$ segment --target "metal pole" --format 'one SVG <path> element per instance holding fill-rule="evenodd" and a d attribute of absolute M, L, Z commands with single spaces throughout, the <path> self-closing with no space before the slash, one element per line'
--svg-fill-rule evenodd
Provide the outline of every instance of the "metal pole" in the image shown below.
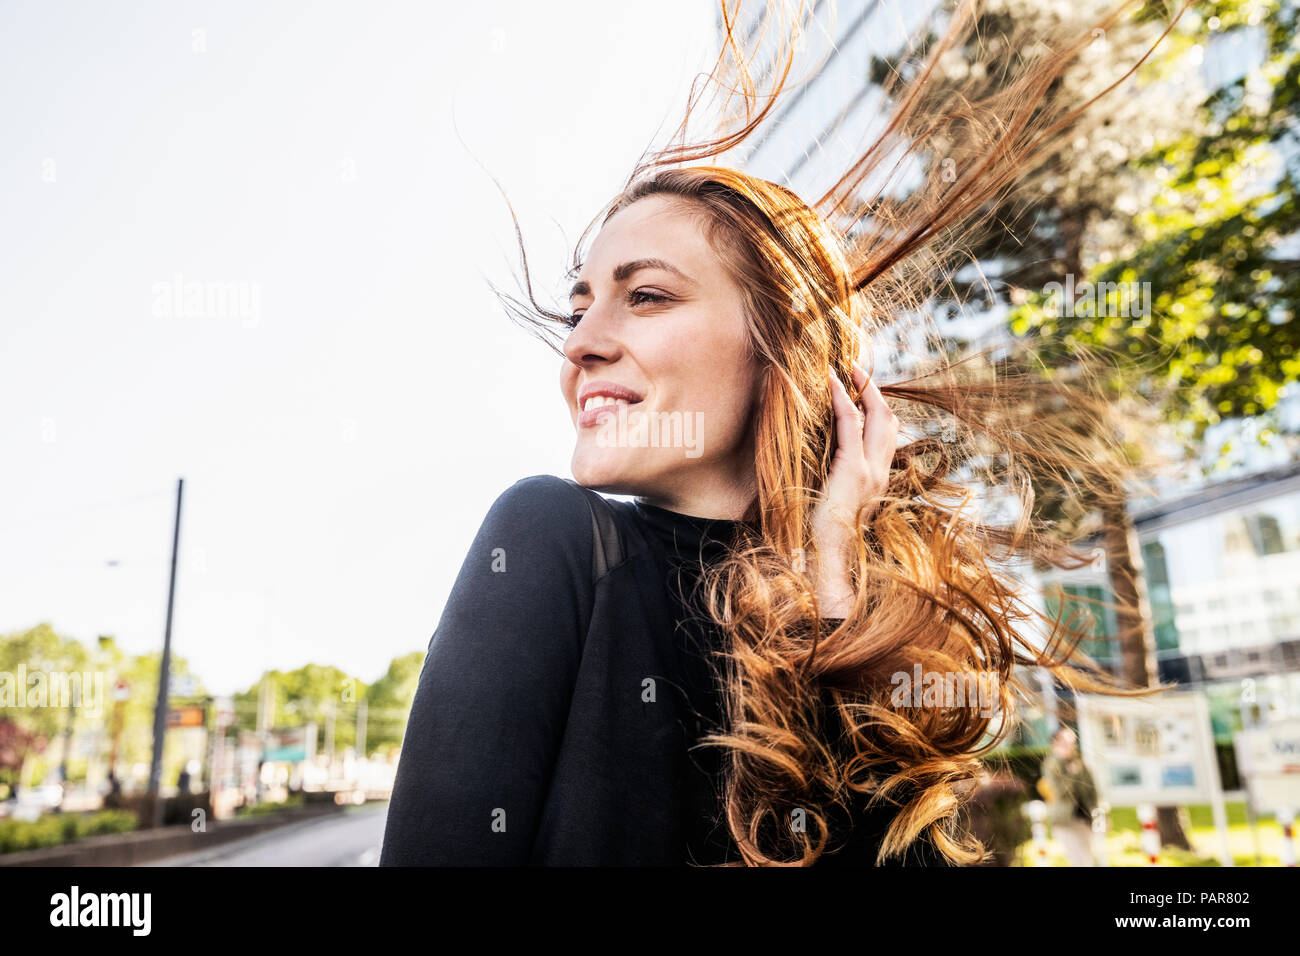
<path fill-rule="evenodd" d="M 359 760 L 365 758 L 367 723 L 367 701 L 363 699 L 358 703 L 357 714 L 356 743 L 356 752 Z"/>
<path fill-rule="evenodd" d="M 163 820 L 163 803 L 161 797 L 161 781 L 163 753 L 169 697 L 170 648 L 176 579 L 177 559 L 183 490 L 183 478 L 178 478 L 169 586 L 163 652 L 161 660 L 154 720 L 152 758 L 148 793 L 152 807 L 152 827 L 160 827 Z"/>

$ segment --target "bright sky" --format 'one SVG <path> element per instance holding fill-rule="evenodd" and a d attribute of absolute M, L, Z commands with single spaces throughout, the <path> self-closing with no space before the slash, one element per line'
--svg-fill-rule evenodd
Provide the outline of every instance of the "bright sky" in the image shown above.
<path fill-rule="evenodd" d="M 131 653 L 162 647 L 176 478 L 186 478 L 173 645 L 215 693 L 245 688 L 265 669 L 331 663 L 369 682 L 397 655 L 425 649 L 474 532 L 496 496 L 518 478 L 543 472 L 567 476 L 574 431 L 558 394 L 559 358 L 508 320 L 482 275 L 513 291 L 514 235 L 504 201 L 454 132 L 502 183 L 522 220 L 537 290 L 555 300 L 573 242 L 658 130 L 675 128 L 692 75 L 710 68 L 715 47 L 712 0 L 409 2 L 239 2 L 100 4 L 58 2 L 0 5 L 0 449 L 0 633 L 45 622 L 85 643 L 110 633 Z M 244 298 L 193 317 L 166 290 L 194 283 L 206 291 L 230 283 Z"/>

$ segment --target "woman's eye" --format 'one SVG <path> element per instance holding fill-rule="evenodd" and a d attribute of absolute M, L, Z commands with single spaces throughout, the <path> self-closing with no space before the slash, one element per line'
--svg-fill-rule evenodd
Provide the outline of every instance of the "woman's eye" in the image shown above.
<path fill-rule="evenodd" d="M 667 297 L 644 289 L 638 289 L 628 292 L 627 297 L 629 303 L 634 305 L 649 302 L 660 302 L 667 301 Z"/>
<path fill-rule="evenodd" d="M 626 298 L 628 304 L 633 306 L 654 303 L 665 302 L 669 300 L 668 296 L 643 289 L 637 289 L 627 291 Z M 573 313 L 566 321 L 567 327 L 571 330 L 577 326 L 582 317 L 583 313 Z"/>

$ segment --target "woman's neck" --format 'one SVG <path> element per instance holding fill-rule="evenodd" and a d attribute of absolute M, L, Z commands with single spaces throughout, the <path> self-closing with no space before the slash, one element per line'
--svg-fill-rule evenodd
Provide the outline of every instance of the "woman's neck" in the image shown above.
<path fill-rule="evenodd" d="M 742 520 L 757 492 L 756 484 L 752 479 L 746 484 L 701 481 L 696 480 L 682 487 L 671 487 L 635 496 L 638 502 L 682 514 L 703 518 L 735 521 Z"/>

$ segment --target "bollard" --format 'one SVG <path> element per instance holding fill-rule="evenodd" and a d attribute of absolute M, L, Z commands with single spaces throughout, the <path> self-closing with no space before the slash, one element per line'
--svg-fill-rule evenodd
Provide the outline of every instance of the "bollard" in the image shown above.
<path fill-rule="evenodd" d="M 1138 818 L 1141 824 L 1141 835 L 1140 840 L 1143 851 L 1147 856 L 1149 865 L 1158 865 L 1158 857 L 1161 845 L 1157 824 L 1157 810 L 1153 804 L 1146 803 L 1138 805 L 1137 810 Z"/>
<path fill-rule="evenodd" d="M 1292 808 L 1286 807 L 1278 807 L 1275 813 L 1275 817 L 1282 830 L 1282 838 L 1279 856 L 1282 866 L 1296 867 L 1296 850 L 1294 842 L 1294 812 Z"/>
<path fill-rule="evenodd" d="M 1032 866 L 1049 866 L 1047 831 L 1046 820 L 1047 807 L 1045 802 L 1041 800 L 1033 800 L 1025 803 L 1025 810 L 1031 822 L 1031 827 L 1034 859 Z"/>
<path fill-rule="evenodd" d="M 1108 803 L 1103 802 L 1092 810 L 1092 840 L 1094 859 L 1098 867 L 1108 867 L 1107 846 L 1107 838 L 1109 831 Z"/>

